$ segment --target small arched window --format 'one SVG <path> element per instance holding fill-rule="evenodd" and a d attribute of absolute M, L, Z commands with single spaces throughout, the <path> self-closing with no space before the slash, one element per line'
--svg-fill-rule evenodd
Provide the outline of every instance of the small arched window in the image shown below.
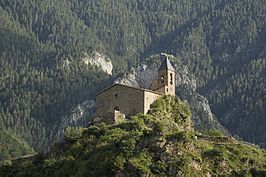
<path fill-rule="evenodd" d="M 118 106 L 115 106 L 114 109 L 115 111 L 119 111 L 120 110 Z"/>
<path fill-rule="evenodd" d="M 161 83 L 164 83 L 164 76 L 161 76 Z"/>
<path fill-rule="evenodd" d="M 174 74 L 170 73 L 170 83 L 172 86 L 173 82 L 173 75 Z"/>

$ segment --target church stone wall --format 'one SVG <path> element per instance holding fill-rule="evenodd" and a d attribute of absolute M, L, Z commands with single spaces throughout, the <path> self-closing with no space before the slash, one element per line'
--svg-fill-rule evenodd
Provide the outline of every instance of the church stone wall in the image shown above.
<path fill-rule="evenodd" d="M 99 117 L 103 118 L 104 121 L 109 122 L 116 122 L 114 114 L 115 113 L 115 109 L 117 109 L 122 113 L 120 114 L 125 114 L 126 116 L 130 116 L 130 115 L 142 112 L 144 112 L 144 90 L 134 88 L 121 85 L 116 85 L 102 92 L 96 96 L 96 116 Z"/>
<path fill-rule="evenodd" d="M 162 95 L 151 92 L 145 91 L 144 94 L 144 114 L 146 114 L 150 108 L 150 105 L 161 96 L 162 96 Z"/>

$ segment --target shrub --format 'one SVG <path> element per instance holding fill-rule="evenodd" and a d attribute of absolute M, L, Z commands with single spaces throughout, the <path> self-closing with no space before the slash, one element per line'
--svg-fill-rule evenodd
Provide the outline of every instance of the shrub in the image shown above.
<path fill-rule="evenodd" d="M 219 137 L 224 136 L 223 132 L 219 131 L 221 130 L 213 129 L 211 129 L 207 131 L 206 130 L 205 134 L 211 136 Z"/>
<path fill-rule="evenodd" d="M 146 175 L 151 174 L 150 167 L 152 164 L 152 159 L 150 155 L 146 152 L 141 152 L 141 153 L 136 156 L 135 156 L 130 159 L 129 160 L 130 165 L 132 166 L 134 171 L 138 176 L 142 176 Z"/>

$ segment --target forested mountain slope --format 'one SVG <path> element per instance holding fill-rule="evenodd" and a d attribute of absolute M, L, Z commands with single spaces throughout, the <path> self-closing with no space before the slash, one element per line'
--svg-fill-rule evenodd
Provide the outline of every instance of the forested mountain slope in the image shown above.
<path fill-rule="evenodd" d="M 53 141 L 53 133 L 52 127 L 60 118 L 68 112 L 83 99 L 93 97 L 97 91 L 94 85 L 101 87 L 99 78 L 110 78 L 106 74 L 92 67 L 83 65 L 79 62 L 73 62 L 64 69 L 59 50 L 48 42 L 44 43 L 40 42 L 35 33 L 23 26 L 21 22 L 18 22 L 13 19 L 1 8 L 1 28 L 0 33 L 1 37 L 0 48 L 1 52 L 0 55 L 1 83 L 0 87 L 1 91 L 0 114 L 1 115 L 0 124 L 3 129 L 7 129 L 14 134 L 22 138 L 31 146 L 38 150 L 42 150 L 47 148 L 49 142 Z"/>
<path fill-rule="evenodd" d="M 3 129 L 7 129 L 15 135 L 19 135 L 32 147 L 38 150 L 47 148 L 50 143 L 54 141 L 55 130 L 51 127 L 59 122 L 61 117 L 69 113 L 72 108 L 87 99 L 93 99 L 96 92 L 110 84 L 119 72 L 126 70 L 130 66 L 137 64 L 141 59 L 154 53 L 165 52 L 175 55 L 187 65 L 195 75 L 199 86 L 198 91 L 205 95 L 211 103 L 216 116 L 229 131 L 247 140 L 261 144 L 265 144 L 265 109 L 266 105 L 265 90 L 265 67 L 266 5 L 263 0 L 254 1 L 250 0 L 153 0 L 114 0 L 110 1 L 98 0 L 48 0 L 44 1 L 32 0 L 1 0 L 0 5 L 0 101 L 0 125 Z M 97 51 L 110 57 L 114 66 L 113 76 L 103 73 L 100 68 L 83 64 L 82 59 L 86 53 L 90 53 Z"/>
<path fill-rule="evenodd" d="M 235 1 L 232 3 L 224 3 L 216 6 L 201 17 L 196 19 L 182 27 L 177 28 L 175 32 L 168 34 L 167 38 L 172 40 L 166 49 L 171 51 L 182 59 L 194 72 L 200 87 L 199 91 L 209 98 L 214 112 L 223 125 L 228 128 L 231 132 L 252 141 L 265 143 L 265 126 L 259 123 L 265 121 L 266 93 L 266 52 L 266 45 L 265 41 L 266 37 L 266 18 L 265 5 L 256 2 L 242 1 Z"/>
<path fill-rule="evenodd" d="M 7 159 L 12 159 L 25 156 L 26 155 L 31 155 L 35 153 L 32 148 L 29 147 L 26 143 L 21 141 L 20 139 L 16 137 L 11 135 L 11 134 L 4 131 L 0 129 L 0 143 L 1 141 L 0 150 L 0 165 L 2 165 L 1 162 Z"/>

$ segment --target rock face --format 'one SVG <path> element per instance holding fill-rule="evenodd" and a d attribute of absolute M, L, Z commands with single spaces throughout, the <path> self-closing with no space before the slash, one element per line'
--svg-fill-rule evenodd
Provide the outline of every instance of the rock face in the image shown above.
<path fill-rule="evenodd" d="M 111 60 L 106 56 L 97 52 L 98 51 L 95 51 L 90 54 L 86 53 L 84 53 L 84 58 L 83 56 L 82 60 L 86 65 L 90 65 L 89 64 L 93 66 L 101 68 L 103 71 L 110 75 L 112 75 L 113 66 Z"/>
<path fill-rule="evenodd" d="M 178 59 L 171 55 L 167 55 L 172 62 L 175 68 L 175 72 L 176 94 L 183 100 L 189 104 L 192 114 L 192 120 L 196 129 L 207 129 L 214 128 L 224 130 L 224 129 L 216 119 L 212 113 L 207 99 L 201 95 L 196 92 L 197 87 L 195 78 L 189 73 L 188 67 L 183 65 Z M 127 72 L 121 77 L 115 80 L 115 83 L 123 84 L 136 87 L 145 88 L 149 89 L 151 85 L 153 79 L 157 78 L 157 72 L 160 62 L 160 55 L 154 55 L 149 58 L 141 63 L 135 68 L 131 68 L 131 70 Z"/>
<path fill-rule="evenodd" d="M 57 136 L 56 134 L 57 139 L 61 139 L 61 136 L 65 129 L 65 128 L 70 127 L 83 127 L 88 125 L 91 121 L 92 115 L 94 114 L 95 110 L 95 101 L 91 100 L 87 100 L 80 104 L 72 110 L 70 115 L 63 116 L 59 124 L 55 127 L 57 131 Z"/>
<path fill-rule="evenodd" d="M 175 74 L 176 92 L 177 96 L 181 98 L 185 102 L 189 104 L 192 114 L 191 118 L 196 129 L 200 129 L 202 130 L 216 128 L 225 131 L 225 130 L 220 124 L 215 117 L 211 111 L 208 101 L 205 97 L 201 95 L 196 92 L 197 87 L 195 78 L 190 74 L 187 66 L 184 66 L 176 57 L 169 55 L 168 56 L 175 68 Z M 117 78 L 114 82 L 115 83 L 136 87 L 145 88 L 149 89 L 151 85 L 153 79 L 157 78 L 157 71 L 160 64 L 160 55 L 154 55 L 144 61 L 135 67 L 124 73 L 122 77 Z M 95 111 L 95 102 L 91 100 L 82 103 L 72 110 L 72 114 L 62 117 L 62 121 L 60 123 L 57 127 L 58 137 L 60 137 L 64 129 L 69 126 L 79 126 L 83 127 L 88 125 L 92 121 L 93 115 Z"/>

